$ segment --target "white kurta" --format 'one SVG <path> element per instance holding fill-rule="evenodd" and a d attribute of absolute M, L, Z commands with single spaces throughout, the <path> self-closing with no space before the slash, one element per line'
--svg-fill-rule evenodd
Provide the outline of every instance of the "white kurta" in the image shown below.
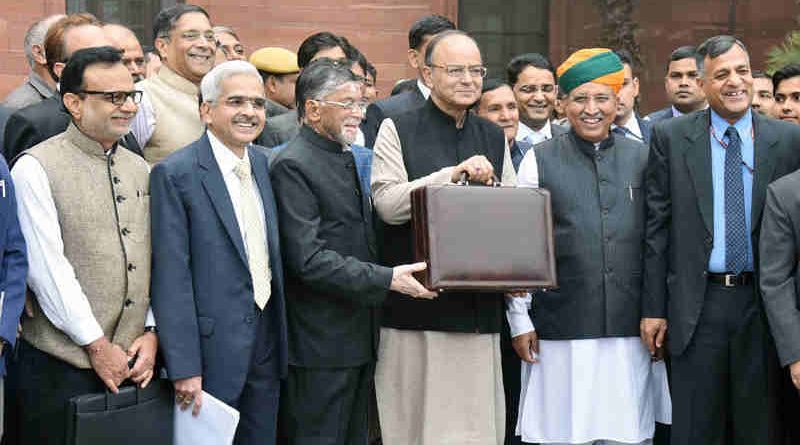
<path fill-rule="evenodd" d="M 534 364 L 522 363 L 520 404 L 516 434 L 521 436 L 524 443 L 561 443 L 580 444 L 602 440 L 626 443 L 641 443 L 653 438 L 655 422 L 671 424 L 671 402 L 664 362 L 652 363 L 649 353 L 637 336 L 573 340 L 540 340 L 539 362 Z M 527 313 L 529 300 L 508 298 L 507 314 L 513 337 L 535 329 Z M 521 163 L 518 175 L 518 186 L 538 188 L 538 175 L 534 150 L 530 150 Z"/>

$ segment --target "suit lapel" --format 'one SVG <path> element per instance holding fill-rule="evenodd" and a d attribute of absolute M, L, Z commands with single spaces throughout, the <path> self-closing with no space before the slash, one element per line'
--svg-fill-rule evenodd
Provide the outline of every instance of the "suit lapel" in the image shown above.
<path fill-rule="evenodd" d="M 687 136 L 689 147 L 684 154 L 686 163 L 693 183 L 701 215 L 709 234 L 713 234 L 713 190 L 710 139 L 708 128 L 710 115 L 706 112 L 697 113 L 691 132 Z"/>
<path fill-rule="evenodd" d="M 251 163 L 253 175 L 258 186 L 263 208 L 265 213 L 265 228 L 268 245 L 278 247 L 278 238 L 271 236 L 277 232 L 278 227 L 274 225 L 277 220 L 276 210 L 271 204 L 274 200 L 271 191 L 269 173 L 269 166 L 267 156 L 255 153 L 255 149 L 251 147 L 248 151 Z M 281 259 L 271 258 L 271 263 L 273 264 Z"/>
<path fill-rule="evenodd" d="M 204 135 L 199 142 L 198 153 L 198 160 L 200 167 L 204 170 L 201 181 L 205 190 L 208 195 L 217 214 L 220 219 L 244 264 L 248 265 L 240 230 L 236 218 L 234 209 L 221 172 L 213 154 L 207 135 Z"/>
<path fill-rule="evenodd" d="M 752 187 L 751 230 L 753 233 L 758 228 L 764 202 L 767 187 L 773 177 L 774 166 L 770 152 L 771 148 L 778 140 L 776 135 L 777 131 L 771 127 L 771 122 L 757 113 L 753 112 L 753 121 L 755 138 L 754 145 L 754 177 Z"/>

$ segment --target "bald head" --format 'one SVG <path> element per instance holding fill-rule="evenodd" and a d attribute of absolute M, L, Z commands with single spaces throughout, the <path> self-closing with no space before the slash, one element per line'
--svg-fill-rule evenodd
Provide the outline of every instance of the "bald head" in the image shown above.
<path fill-rule="evenodd" d="M 102 28 L 113 46 L 123 51 L 122 61 L 133 77 L 135 82 L 144 79 L 145 61 L 142 48 L 135 34 L 127 27 L 117 24 L 107 24 Z"/>
<path fill-rule="evenodd" d="M 426 63 L 423 73 L 426 82 L 431 88 L 433 99 L 439 107 L 449 114 L 461 114 L 478 101 L 486 72 L 477 43 L 466 33 L 459 31 L 446 31 L 433 38 L 428 46 L 425 59 Z"/>

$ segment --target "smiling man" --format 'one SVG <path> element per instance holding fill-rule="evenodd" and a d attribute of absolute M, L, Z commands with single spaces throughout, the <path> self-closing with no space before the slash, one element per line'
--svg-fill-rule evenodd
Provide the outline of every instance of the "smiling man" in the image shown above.
<path fill-rule="evenodd" d="M 153 268 L 152 290 L 153 308 L 160 325 L 165 363 L 181 410 L 191 407 L 196 415 L 202 408 L 204 391 L 237 409 L 241 415 L 234 442 L 238 445 L 275 443 L 280 380 L 285 375 L 287 342 L 283 290 L 283 272 L 279 246 L 276 209 L 268 174 L 268 154 L 251 143 L 263 129 L 265 100 L 260 76 L 253 66 L 243 61 L 229 61 L 217 66 L 205 76 L 201 84 L 203 99 L 199 112 L 207 129 L 198 140 L 170 155 L 154 167 L 151 177 L 152 194 Z"/>
<path fill-rule="evenodd" d="M 283 430 L 290 445 L 326 444 L 331 445 L 367 444 L 368 410 L 378 345 L 379 311 L 390 289 L 415 297 L 429 298 L 434 295 L 417 282 L 411 273 L 425 269 L 425 263 L 392 267 L 379 266 L 369 195 L 362 191 L 351 146 L 355 139 L 367 105 L 363 95 L 363 81 L 344 64 L 327 58 L 310 63 L 302 72 L 297 82 L 297 110 L 303 124 L 298 135 L 274 157 L 270 174 L 275 190 L 280 220 L 281 239 L 287 275 L 287 311 L 290 365 L 282 403 Z"/>
<path fill-rule="evenodd" d="M 533 145 L 558 136 L 567 132 L 565 128 L 551 122 L 558 91 L 555 69 L 546 57 L 537 53 L 528 53 L 513 58 L 509 63 L 506 69 L 509 83 L 512 87 L 517 101 L 520 117 L 519 129 L 515 139 L 524 140 Z"/>
<path fill-rule="evenodd" d="M 216 41 L 208 13 L 197 5 L 178 4 L 159 12 L 155 19 L 154 31 L 156 48 L 161 56 L 162 64 L 157 75 L 136 84 L 144 93 L 139 111 L 132 125 L 132 131 L 143 150 L 145 159 L 152 165 L 178 149 L 198 139 L 204 130 L 197 106 L 201 79 L 215 64 Z"/>
<path fill-rule="evenodd" d="M 30 266 L 27 284 L 37 297 L 33 301 L 33 316 L 23 318 L 17 365 L 17 395 L 12 407 L 19 419 L 14 426 L 11 443 L 61 444 L 65 442 L 68 399 L 74 396 L 108 390 L 117 393 L 118 386 L 128 378 L 144 387 L 153 377 L 158 341 L 149 307 L 151 244 L 150 246 L 148 167 L 142 158 L 119 147 L 118 140 L 128 132 L 129 123 L 136 112 L 141 93 L 135 90 L 131 75 L 123 64 L 120 50 L 107 46 L 76 51 L 61 73 L 60 90 L 63 105 L 72 120 L 65 131 L 27 150 L 11 170 L 18 194 L 20 223 L 27 242 Z M 41 381 L 54 381 L 59 385 L 40 385 Z"/>
<path fill-rule="evenodd" d="M 771 341 L 756 286 L 761 218 L 768 184 L 800 167 L 800 128 L 752 112 L 753 79 L 746 45 L 731 36 L 715 36 L 705 41 L 698 49 L 705 67 L 699 82 L 708 100 L 709 109 L 657 124 L 653 129 L 649 162 L 645 178 L 647 213 L 641 335 L 652 354 L 666 345 L 672 358 L 673 421 L 671 437 L 672 445 L 778 443 L 773 434 L 776 395 L 772 386 Z M 664 340 L 668 329 L 669 342 Z"/>
<path fill-rule="evenodd" d="M 551 192 L 560 289 L 534 293 L 532 304 L 533 323 L 523 299 L 508 298 L 508 310 L 514 348 L 524 362 L 522 400 L 517 428 L 524 443 L 559 444 L 649 444 L 654 432 L 657 413 L 653 407 L 669 400 L 663 364 L 651 365 L 651 356 L 639 340 L 640 300 L 640 260 L 643 248 L 645 203 L 641 185 L 647 158 L 647 147 L 641 143 L 609 131 L 618 111 L 618 96 L 629 74 L 618 56 L 608 49 L 583 49 L 572 54 L 558 69 L 560 89 L 566 93 L 563 105 L 572 130 L 567 135 L 541 143 L 526 155 L 519 170 L 519 185 L 525 187 L 544 187 Z M 652 366 L 661 366 L 658 375 Z"/>
<path fill-rule="evenodd" d="M 796 64 L 787 65 L 776 71 L 773 76 L 775 103 L 773 110 L 775 117 L 790 123 L 800 124 L 800 64 Z"/>
<path fill-rule="evenodd" d="M 525 154 L 532 146 L 527 140 L 516 141 L 519 124 L 519 111 L 513 91 L 509 85 L 497 79 L 488 79 L 483 85 L 481 97 L 476 106 L 475 111 L 477 115 L 498 125 L 503 129 L 507 142 L 515 171 L 518 171 L 521 162 Z"/>

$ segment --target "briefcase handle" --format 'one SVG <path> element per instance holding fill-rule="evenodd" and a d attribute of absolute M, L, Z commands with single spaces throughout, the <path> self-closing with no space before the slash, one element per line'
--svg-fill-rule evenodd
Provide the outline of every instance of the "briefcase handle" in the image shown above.
<path fill-rule="evenodd" d="M 455 184 L 462 186 L 470 186 L 469 180 L 469 176 L 467 172 L 462 172 L 459 181 Z M 491 187 L 501 187 L 502 184 L 499 178 L 493 172 L 492 177 L 493 182 Z"/>

